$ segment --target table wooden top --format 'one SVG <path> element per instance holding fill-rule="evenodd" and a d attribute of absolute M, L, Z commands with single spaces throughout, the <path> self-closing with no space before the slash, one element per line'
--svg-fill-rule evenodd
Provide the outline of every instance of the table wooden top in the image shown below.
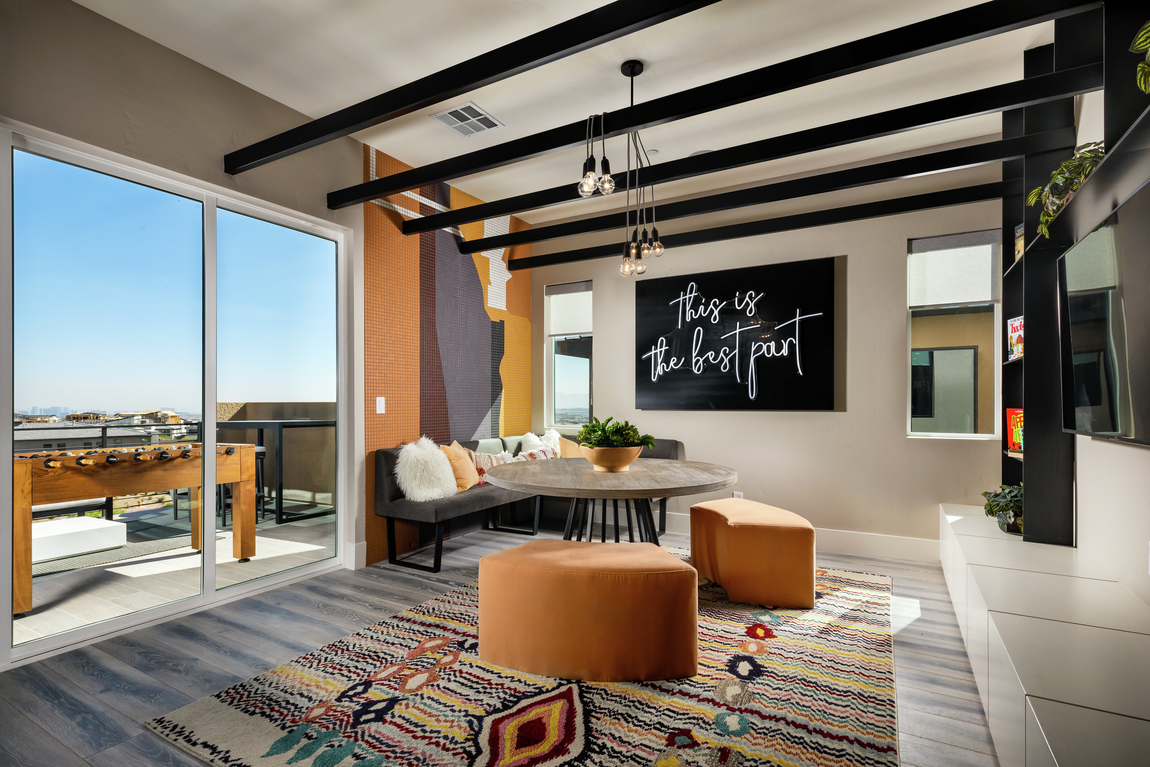
<path fill-rule="evenodd" d="M 623 499 L 670 497 L 703 493 L 723 489 L 736 483 L 738 477 L 736 471 L 715 464 L 665 459 L 637 459 L 626 472 L 597 472 L 585 458 L 534 460 L 499 465 L 487 470 L 486 479 L 494 485 L 507 489 L 555 497 Z"/>

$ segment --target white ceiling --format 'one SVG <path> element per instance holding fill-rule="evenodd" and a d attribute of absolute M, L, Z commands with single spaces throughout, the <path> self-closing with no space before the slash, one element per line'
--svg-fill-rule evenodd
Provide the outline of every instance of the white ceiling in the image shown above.
<path fill-rule="evenodd" d="M 314 118 L 386 91 L 605 4 L 608 0 L 391 0 L 78 0 L 82 5 Z M 972 5 L 980 0 L 724 0 L 712 6 L 362 132 L 356 137 L 414 167 L 627 106 L 629 86 L 618 65 L 631 57 L 644 61 L 647 70 L 635 83 L 638 103 Z M 1025 49 L 1053 41 L 1053 24 L 1048 23 L 646 130 L 644 143 L 660 151 L 656 163 L 782 134 L 1018 79 Z M 998 136 L 1001 121 L 996 114 L 918 130 L 909 133 L 665 185 L 658 190 L 664 200 L 898 154 L 920 152 L 940 145 Z M 466 193 L 489 200 L 578 180 L 584 150 L 578 147 L 451 182 Z M 507 127 L 465 139 L 429 116 L 466 100 L 476 102 Z M 521 216 L 533 225 L 623 207 L 621 194 L 526 213 Z M 625 170 L 622 138 L 607 141 L 614 171 Z"/>

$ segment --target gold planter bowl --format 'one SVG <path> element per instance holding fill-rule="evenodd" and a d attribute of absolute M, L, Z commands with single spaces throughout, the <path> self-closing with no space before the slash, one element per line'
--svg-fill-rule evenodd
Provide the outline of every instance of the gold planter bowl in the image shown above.
<path fill-rule="evenodd" d="M 580 449 L 584 456 L 592 465 L 595 471 L 604 472 L 624 472 L 629 470 L 629 466 L 638 458 L 643 448 L 643 446 L 625 447 L 592 448 L 580 444 Z"/>

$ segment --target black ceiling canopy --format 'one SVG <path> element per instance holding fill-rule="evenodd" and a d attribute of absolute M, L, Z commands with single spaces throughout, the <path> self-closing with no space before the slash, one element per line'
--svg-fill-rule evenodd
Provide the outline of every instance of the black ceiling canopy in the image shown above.
<path fill-rule="evenodd" d="M 746 102 L 1053 19 L 1100 7 L 1102 3 L 1077 0 L 1045 0 L 1038 9 L 1034 0 L 992 0 L 986 3 L 923 21 L 619 110 L 607 115 L 606 136 L 611 137 Z M 581 144 L 585 139 L 586 121 L 581 121 L 333 192 L 328 194 L 328 208 L 339 209 L 385 196 L 503 166 Z"/>
<path fill-rule="evenodd" d="M 652 166 L 638 175 L 642 185 L 659 184 L 899 133 L 935 124 L 1047 102 L 1102 88 L 1103 68 L 1100 63 L 1022 80 L 789 134 Z M 403 234 L 411 234 L 579 199 L 575 186 L 569 183 L 549 189 L 406 221 L 403 225 Z M 636 171 L 632 171 L 629 179 L 634 189 Z M 622 187 L 624 173 L 615 180 Z"/>
<path fill-rule="evenodd" d="M 795 179 L 660 205 L 657 209 L 658 220 L 663 221 L 735 209 L 934 173 L 1017 159 L 1026 155 L 1074 147 L 1076 138 L 1074 129 L 1068 128 L 1003 140 L 989 142 Z M 537 227 L 512 233 L 460 242 L 460 252 L 472 253 L 608 230 L 635 226 L 636 213 L 617 212 L 560 224 Z M 653 220 L 649 211 L 646 221 Z"/>
<path fill-rule="evenodd" d="M 619 0 L 377 96 L 230 153 L 224 157 L 225 172 L 236 174 L 432 105 L 674 18 L 714 3 L 719 0 Z"/>
<path fill-rule="evenodd" d="M 797 229 L 808 228 L 990 200 L 996 200 L 1006 196 L 1022 194 L 1023 184 L 1021 179 L 1015 179 L 854 205 L 825 210 L 728 225 L 671 235 L 662 235 L 661 240 L 668 249 L 711 243 Z M 621 257 L 623 249 L 622 242 L 606 245 L 515 259 L 508 261 L 508 270 L 513 271 L 606 257 Z"/>

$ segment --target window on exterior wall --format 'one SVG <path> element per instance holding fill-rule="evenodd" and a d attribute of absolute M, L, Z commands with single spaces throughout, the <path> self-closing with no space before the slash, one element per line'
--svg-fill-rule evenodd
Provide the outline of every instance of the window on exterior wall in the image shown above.
<path fill-rule="evenodd" d="M 999 285 L 1000 231 L 993 230 L 914 240 L 909 243 L 907 274 L 909 342 L 908 433 L 914 435 L 994 435 L 997 427 L 996 385 L 999 314 Z"/>
<path fill-rule="evenodd" d="M 551 426 L 577 426 L 589 422 L 593 411 L 592 380 L 592 282 L 587 281 L 545 286 L 545 322 L 547 329 L 546 378 L 548 408 L 547 419 Z"/>

